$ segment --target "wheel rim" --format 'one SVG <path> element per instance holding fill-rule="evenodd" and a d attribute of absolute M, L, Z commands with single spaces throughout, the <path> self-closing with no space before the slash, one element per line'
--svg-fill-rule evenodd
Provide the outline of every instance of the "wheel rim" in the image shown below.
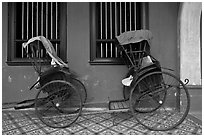
<path fill-rule="evenodd" d="M 187 90 L 185 86 L 182 81 L 181 81 L 175 76 L 169 73 L 165 72 L 153 72 L 144 76 L 139 80 L 138 81 L 135 87 L 136 89 L 140 83 L 145 84 L 141 81 L 149 80 L 153 78 L 157 78 L 157 80 L 159 75 L 162 80 L 158 81 L 153 81 L 153 83 L 146 83 L 146 88 L 151 90 L 146 90 L 146 92 L 141 94 L 136 97 L 134 95 L 134 88 L 131 92 L 130 99 L 130 107 L 132 112 L 134 116 L 140 124 L 151 130 L 169 130 L 177 126 L 181 123 L 183 122 L 189 111 L 190 103 L 189 95 Z M 139 104 L 145 106 L 144 104 L 145 104 L 148 98 L 147 97 L 150 93 L 154 93 L 158 95 L 163 95 L 163 98 L 159 98 L 157 105 L 151 110 L 153 111 L 145 111 L 145 113 L 143 113 L 136 111 L 139 107 Z M 161 82 L 160 87 L 156 88 L 153 86 L 157 84 Z M 138 102 L 134 101 L 137 97 Z M 151 105 L 153 106 L 153 102 Z M 154 95 L 152 98 L 155 97 Z M 153 85 L 152 87 L 150 86 Z M 160 103 L 158 102 L 161 101 Z"/>
<path fill-rule="evenodd" d="M 80 95 L 74 86 L 68 82 L 63 81 L 59 80 L 55 80 L 48 83 L 43 86 L 39 91 L 36 97 L 35 102 L 35 110 L 37 115 L 42 122 L 51 127 L 57 128 L 61 128 L 69 126 L 77 120 L 81 112 L 82 108 L 81 96 Z"/>

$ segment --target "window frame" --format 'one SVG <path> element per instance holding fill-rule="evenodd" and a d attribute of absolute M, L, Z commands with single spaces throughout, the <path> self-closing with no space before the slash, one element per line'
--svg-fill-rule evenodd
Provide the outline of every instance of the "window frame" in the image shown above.
<path fill-rule="evenodd" d="M 6 63 L 10 66 L 28 66 L 32 65 L 31 61 L 27 58 L 21 58 L 23 59 L 17 58 L 15 58 L 16 51 L 15 50 L 15 46 L 16 30 L 15 26 L 16 20 L 16 15 L 15 11 L 16 7 L 16 2 L 11 2 L 9 3 L 8 4 L 8 34 L 7 39 L 8 43 L 7 48 L 7 59 Z M 60 51 L 60 57 L 63 61 L 67 62 L 67 4 L 65 3 L 60 2 L 60 13 L 64 13 L 62 14 L 60 14 L 59 28 L 60 32 L 60 47 L 59 45 Z M 48 64 L 48 62 L 44 62 L 43 64 Z"/>
<path fill-rule="evenodd" d="M 90 5 L 90 59 L 89 63 L 92 65 L 123 65 L 125 64 L 122 58 L 97 58 L 96 55 L 97 50 L 96 47 L 96 32 L 96 21 L 97 23 L 96 16 L 96 2 L 91 2 Z M 148 11 L 148 2 L 141 2 L 141 29 L 147 29 L 149 28 Z M 113 42 L 114 40 L 115 39 L 109 40 L 111 39 L 105 41 L 109 42 Z"/>

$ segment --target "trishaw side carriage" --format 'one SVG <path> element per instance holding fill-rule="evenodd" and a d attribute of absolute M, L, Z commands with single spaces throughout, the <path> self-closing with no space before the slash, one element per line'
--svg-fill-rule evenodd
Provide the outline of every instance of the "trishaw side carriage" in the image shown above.
<path fill-rule="evenodd" d="M 170 72 L 164 71 L 160 64 L 150 53 L 150 48 L 151 44 L 152 36 L 151 32 L 147 30 L 138 30 L 136 31 L 131 31 L 125 32 L 120 35 L 116 37 L 116 41 L 117 45 L 121 51 L 125 62 L 129 70 L 127 74 L 125 79 L 121 80 L 124 86 L 123 91 L 124 99 L 120 100 L 113 100 L 109 102 L 109 109 L 113 111 L 127 110 L 131 110 L 132 114 L 140 124 L 147 128 L 151 130 L 169 130 L 177 126 L 184 121 L 189 111 L 190 105 L 190 99 L 188 91 L 185 86 L 189 80 L 187 79 L 185 80 L 185 84 L 176 76 Z M 170 68 L 166 70 L 172 71 Z"/>
<path fill-rule="evenodd" d="M 30 39 L 27 43 L 23 43 L 23 46 L 26 51 L 27 55 L 30 59 L 31 62 L 39 77 L 37 81 L 30 89 L 34 88 L 39 89 L 34 102 L 35 110 L 36 114 L 42 122 L 51 127 L 57 128 L 61 128 L 66 127 L 70 125 L 76 121 L 80 115 L 84 104 L 86 100 L 87 96 L 86 88 L 80 80 L 78 80 L 74 74 L 70 72 L 68 65 L 61 60 L 57 55 L 53 46 L 50 41 L 43 36 L 37 36 L 39 37 L 34 37 Z M 48 63 L 52 65 L 44 65 L 45 62 L 50 62 Z"/>

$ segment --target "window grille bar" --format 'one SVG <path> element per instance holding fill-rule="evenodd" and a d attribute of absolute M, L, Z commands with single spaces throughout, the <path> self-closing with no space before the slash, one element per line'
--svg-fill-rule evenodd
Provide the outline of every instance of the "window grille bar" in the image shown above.
<path fill-rule="evenodd" d="M 112 39 L 112 28 L 113 30 L 112 21 L 112 3 L 110 1 L 110 39 Z M 113 46 L 112 48 L 113 44 L 111 43 L 110 42 L 110 47 L 111 53 L 110 51 L 111 55 L 111 59 L 113 56 L 113 48 L 112 50 Z"/>
<path fill-rule="evenodd" d="M 102 2 L 100 2 L 100 16 L 101 18 L 100 19 L 101 23 L 100 21 L 101 25 L 100 28 L 101 26 L 101 39 L 103 39 L 103 30 L 102 21 L 103 23 L 102 18 Z M 101 54 L 100 56 L 102 59 L 103 55 L 103 45 L 102 42 L 100 46 L 101 50 L 100 48 Z"/>
<path fill-rule="evenodd" d="M 22 39 L 24 39 L 24 1 L 22 4 Z"/>
<path fill-rule="evenodd" d="M 120 11 L 120 15 L 119 13 L 120 17 L 120 29 L 119 27 L 120 31 L 120 35 L 122 32 L 122 5 L 120 1 L 120 9 L 119 7 Z"/>
<path fill-rule="evenodd" d="M 57 40 L 58 32 L 57 33 L 58 26 L 57 28 L 58 24 L 57 22 L 58 16 L 58 3 L 56 1 L 56 38 Z"/>
<path fill-rule="evenodd" d="M 117 25 L 118 27 L 117 20 L 117 2 L 115 2 L 115 35 L 116 37 L 118 32 L 117 31 Z M 115 46 L 115 53 L 116 59 L 118 55 L 117 56 L 118 51 L 117 50 L 117 46 Z"/>
<path fill-rule="evenodd" d="M 31 4 L 31 37 L 33 37 L 33 28 L 34 30 L 33 26 L 34 22 L 33 24 L 33 10 L 34 6 L 33 5 L 33 1 Z"/>
<path fill-rule="evenodd" d="M 29 19 L 29 2 L 27 2 L 27 27 L 26 31 L 27 33 L 27 37 L 26 37 L 28 40 L 28 31 Z"/>
<path fill-rule="evenodd" d="M 135 14 L 134 19 L 135 17 L 134 25 L 135 23 L 135 31 L 137 29 L 137 25 L 136 12 L 136 3 L 134 3 Z"/>
<path fill-rule="evenodd" d="M 36 10 L 36 35 L 38 36 L 39 35 L 38 30 L 38 11 L 39 13 L 38 9 L 39 5 L 38 7 L 38 3 L 37 1 Z"/>
<path fill-rule="evenodd" d="M 107 28 L 108 30 L 107 25 L 107 1 L 105 4 L 105 39 L 107 39 Z M 107 49 L 108 51 L 107 46 L 107 42 L 104 44 L 106 45 L 105 48 L 105 57 L 107 57 Z"/>
<path fill-rule="evenodd" d="M 129 3 L 130 9 L 129 7 L 130 19 L 130 32 L 132 30 L 131 23 L 131 16 L 132 18 L 131 14 L 132 16 L 131 6 L 131 2 Z"/>
<path fill-rule="evenodd" d="M 56 44 L 56 52 L 58 56 L 58 44 Z"/>
<path fill-rule="evenodd" d="M 24 39 L 24 1 L 22 4 L 22 39 Z M 22 47 L 22 52 L 21 56 L 23 59 L 24 50 L 22 45 L 21 49 Z"/>
<path fill-rule="evenodd" d="M 51 39 L 53 39 L 53 3 L 51 1 L 51 16 L 50 14 L 51 18 Z"/>
<path fill-rule="evenodd" d="M 46 29 L 46 38 L 48 38 L 48 2 L 46 2 L 46 8 L 45 6 L 46 10 L 46 27 L 45 25 Z"/>
<path fill-rule="evenodd" d="M 43 1 L 41 4 L 41 34 L 43 37 Z"/>
<path fill-rule="evenodd" d="M 126 14 L 127 14 L 126 7 L 126 2 L 123 4 L 125 4 L 124 8 L 125 12 L 125 18 L 124 16 L 125 23 L 124 27 L 125 25 L 125 32 L 127 29 L 127 22 L 126 17 L 127 19 Z"/>
<path fill-rule="evenodd" d="M 122 3 L 120 1 L 120 35 L 122 32 Z M 118 53 L 121 54 L 118 56 L 122 56 L 122 52 Z"/>

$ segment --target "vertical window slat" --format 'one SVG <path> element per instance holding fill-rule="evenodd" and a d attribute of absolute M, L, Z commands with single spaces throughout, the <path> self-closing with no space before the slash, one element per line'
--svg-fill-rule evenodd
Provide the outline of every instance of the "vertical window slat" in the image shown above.
<path fill-rule="evenodd" d="M 110 1 L 110 39 L 112 39 L 112 28 L 113 30 L 112 21 L 112 3 Z M 111 59 L 113 56 L 113 50 L 112 47 L 113 49 L 112 45 L 113 47 L 112 43 L 110 43 L 110 47 Z"/>
<path fill-rule="evenodd" d="M 21 25 L 22 29 L 22 39 L 24 39 L 24 2 L 22 2 L 22 16 L 21 14 L 22 20 L 22 27 Z"/>
<path fill-rule="evenodd" d="M 43 36 L 44 35 L 43 32 L 43 22 L 44 24 L 43 17 L 43 2 L 41 2 L 41 35 Z"/>
<path fill-rule="evenodd" d="M 124 22 L 125 30 L 126 32 L 127 30 L 127 18 L 126 15 L 127 17 L 126 13 L 127 15 L 126 7 L 126 2 L 123 4 L 125 4 L 124 8 L 125 12 L 125 18 L 124 16 L 125 24 Z"/>
<path fill-rule="evenodd" d="M 101 35 L 100 33 L 101 36 L 101 39 L 103 39 L 103 25 L 102 27 L 103 23 L 102 19 L 103 21 L 102 14 L 102 1 L 100 4 L 100 14 L 101 20 L 100 18 L 101 23 L 100 21 L 101 26 L 100 24 Z M 100 57 L 102 58 L 103 56 L 103 45 L 101 41 L 101 47 L 100 45 L 101 51 L 100 49 L 101 53 Z"/>
<path fill-rule="evenodd" d="M 48 37 L 48 2 L 46 2 L 46 8 L 45 6 L 46 12 L 46 26 L 45 27 L 46 31 L 46 35 L 45 35 L 47 39 Z"/>
<path fill-rule="evenodd" d="M 120 35 L 122 32 L 122 3 L 120 1 L 120 9 L 119 7 L 120 11 L 120 15 L 119 13 L 120 17 L 119 15 L 120 19 L 120 29 L 119 27 L 120 31 Z"/>
<path fill-rule="evenodd" d="M 53 10 L 53 3 L 51 3 L 51 16 L 50 14 L 51 18 L 51 39 L 53 39 L 53 12 L 52 14 Z"/>
<path fill-rule="evenodd" d="M 130 8 L 129 9 L 130 16 L 129 14 L 130 18 L 129 17 L 130 21 L 129 23 L 130 25 L 130 32 L 132 29 L 131 22 L 132 24 L 131 20 L 132 16 L 131 5 L 131 1 L 129 4 Z"/>
<path fill-rule="evenodd" d="M 34 6 L 33 5 L 33 1 L 31 4 L 31 37 L 33 37 L 33 10 Z"/>
<path fill-rule="evenodd" d="M 134 16 L 135 20 L 134 22 L 135 26 L 135 31 L 137 29 L 137 25 L 136 12 L 137 9 L 136 8 L 136 3 L 134 3 L 135 15 L 134 13 L 135 17 Z"/>
<path fill-rule="evenodd" d="M 36 35 L 38 36 L 39 35 L 38 30 L 38 11 L 39 13 L 38 9 L 39 5 L 38 7 L 38 3 L 37 1 L 36 8 Z"/>
<path fill-rule="evenodd" d="M 56 12 L 55 10 L 56 14 L 55 12 L 56 16 L 56 29 L 55 27 L 56 31 L 55 33 L 56 33 L 55 37 L 56 36 L 55 38 L 57 39 L 58 33 L 57 29 L 59 28 L 57 28 L 58 24 L 57 20 L 58 18 L 58 3 L 56 1 Z"/>
<path fill-rule="evenodd" d="M 116 37 L 118 33 L 117 28 L 118 25 L 117 20 L 117 2 L 115 2 L 115 35 Z M 117 55 L 118 51 L 117 50 L 117 46 L 115 46 L 115 55 L 116 59 L 118 56 Z"/>
<path fill-rule="evenodd" d="M 28 28 L 29 22 L 29 2 L 27 2 L 27 19 L 26 17 L 27 21 L 27 26 L 26 30 L 27 34 L 26 32 L 27 36 L 26 38 L 28 39 L 29 37 L 28 33 L 29 35 L 29 26 Z"/>
<path fill-rule="evenodd" d="M 108 19 L 107 14 L 107 1 L 105 4 L 105 39 L 107 39 L 107 28 L 108 30 L 107 25 L 107 17 Z M 108 51 L 107 46 L 107 42 L 105 42 L 105 57 L 107 57 L 107 49 Z"/>
<path fill-rule="evenodd" d="M 22 27 L 21 25 L 22 31 L 22 36 L 21 34 L 22 38 L 21 36 L 22 40 L 24 40 L 24 2 L 22 2 L 22 16 L 21 14 L 22 20 Z M 24 51 L 23 46 L 22 48 L 21 46 L 22 50 L 21 52 L 22 52 L 21 56 L 23 59 Z"/>

